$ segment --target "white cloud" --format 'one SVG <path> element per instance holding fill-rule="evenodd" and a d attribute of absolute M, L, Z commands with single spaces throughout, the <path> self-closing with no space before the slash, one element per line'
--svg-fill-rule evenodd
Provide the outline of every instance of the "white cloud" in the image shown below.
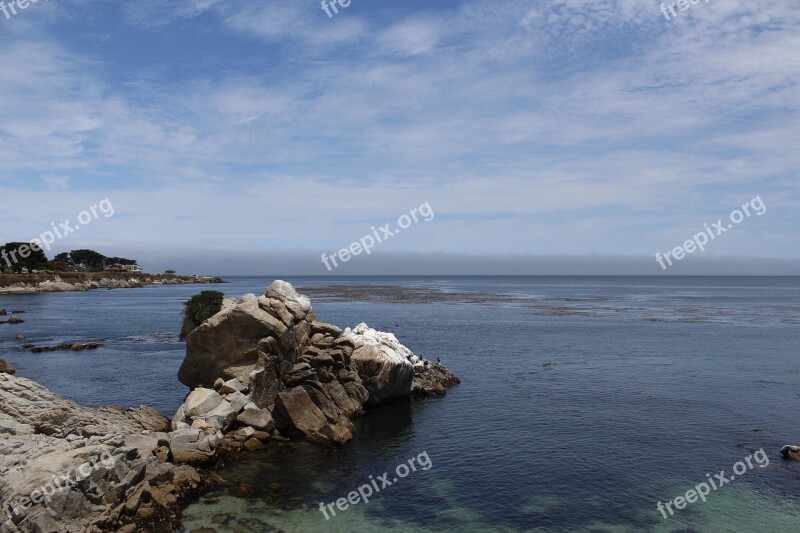
<path fill-rule="evenodd" d="M 247 241 L 321 247 L 354 239 L 367 219 L 379 222 L 428 200 L 442 215 L 435 225 L 396 246 L 422 250 L 471 251 L 479 241 L 486 251 L 598 251 L 634 253 L 659 249 L 712 213 L 724 214 L 740 194 L 760 194 L 787 210 L 799 202 L 794 174 L 799 167 L 798 87 L 799 10 L 789 1 L 712 2 L 666 23 L 656 6 L 631 0 L 606 1 L 570 0 L 531 2 L 463 3 L 459 8 L 376 19 L 353 5 L 333 20 L 300 2 L 227 3 L 182 1 L 170 11 L 164 2 L 138 2 L 125 9 L 130 22 L 148 27 L 206 14 L 256 50 L 280 55 L 265 73 L 232 60 L 223 74 L 171 77 L 157 68 L 123 85 L 108 82 L 100 57 L 80 54 L 56 38 L 14 39 L 0 46 L 4 64 L 0 79 L 0 161 L 8 175 L 22 176 L 32 170 L 55 190 L 58 176 L 90 176 L 118 191 L 120 217 L 86 238 L 168 239 L 189 242 Z M 772 236 L 743 232 L 751 249 L 785 251 L 785 241 L 798 227 L 775 212 L 759 223 L 771 224 Z M 75 205 L 97 200 L 64 188 L 59 200 L 44 193 L 37 200 L 63 211 L 63 193 L 75 194 Z M 17 232 L 39 223 L 19 208 Z M 8 182 L 3 195 L 19 191 Z"/>
<path fill-rule="evenodd" d="M 43 175 L 42 180 L 49 186 L 50 190 L 55 191 L 63 191 L 69 189 L 69 182 L 70 178 L 66 176 L 61 176 Z"/>

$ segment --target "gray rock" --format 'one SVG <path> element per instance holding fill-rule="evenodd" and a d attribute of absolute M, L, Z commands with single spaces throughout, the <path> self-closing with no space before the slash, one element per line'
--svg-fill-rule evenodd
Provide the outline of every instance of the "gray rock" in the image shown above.
<path fill-rule="evenodd" d="M 304 388 L 296 387 L 282 392 L 277 397 L 274 413 L 276 424 L 280 430 L 295 430 L 307 436 L 319 431 L 327 424 L 327 419 L 323 412 L 316 406 Z"/>
<path fill-rule="evenodd" d="M 182 430 L 178 430 L 172 433 L 170 443 L 170 449 L 174 463 L 203 464 L 210 460 L 214 455 L 216 447 L 216 437 L 206 435 L 203 430 L 197 429 L 186 429 Z"/>
<path fill-rule="evenodd" d="M 14 367 L 8 362 L 4 359 L 0 358 L 0 373 L 12 374 L 12 376 L 16 372 Z"/>
<path fill-rule="evenodd" d="M 240 392 L 234 392 L 236 393 L 229 394 L 226 399 L 230 404 L 232 409 L 238 413 L 241 412 L 250 400 L 247 396 Z"/>
<path fill-rule="evenodd" d="M 184 403 L 184 411 L 187 416 L 192 419 L 202 417 L 214 410 L 223 402 L 222 396 L 212 389 L 198 388 L 191 392 Z"/>
<path fill-rule="evenodd" d="M 244 296 L 238 304 L 225 308 L 192 331 L 187 337 L 187 354 L 179 372 L 180 381 L 191 388 L 203 386 L 211 387 L 217 378 L 231 379 L 224 371 L 231 367 L 240 367 L 257 363 L 259 351 L 258 346 L 259 341 L 267 337 L 281 338 L 287 331 L 287 327 L 282 322 L 260 308 L 256 295 L 249 294 Z"/>
<path fill-rule="evenodd" d="M 242 424 L 253 428 L 257 430 L 272 431 L 275 427 L 275 425 L 270 414 L 267 410 L 253 407 L 246 408 L 237 416 L 236 421 Z"/>

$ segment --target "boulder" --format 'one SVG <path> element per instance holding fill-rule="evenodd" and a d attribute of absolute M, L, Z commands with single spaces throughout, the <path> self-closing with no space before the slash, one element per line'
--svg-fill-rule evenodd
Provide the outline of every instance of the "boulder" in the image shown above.
<path fill-rule="evenodd" d="M 424 361 L 414 366 L 415 373 L 412 385 L 412 394 L 419 396 L 440 396 L 446 394 L 447 388 L 460 383 L 460 379 L 456 377 L 453 373 L 441 364 Z"/>
<path fill-rule="evenodd" d="M 327 424 L 318 431 L 308 436 L 308 440 L 315 443 L 323 445 L 343 445 L 350 441 L 353 437 L 351 430 L 344 424 Z"/>
<path fill-rule="evenodd" d="M 267 298 L 279 300 L 293 316 L 296 321 L 305 319 L 311 310 L 310 300 L 305 296 L 297 293 L 292 285 L 282 280 L 275 280 L 268 288 L 265 295 Z"/>
<path fill-rule="evenodd" d="M 274 359 L 269 359 L 262 362 L 263 367 L 250 373 L 250 383 L 248 396 L 255 405 L 260 408 L 264 408 L 274 404 L 278 394 L 283 388 L 282 381 L 278 378 L 276 364 Z"/>
<path fill-rule="evenodd" d="M 342 412 L 331 398 L 324 385 L 318 382 L 312 382 L 304 386 L 304 388 L 315 405 L 322 411 L 329 423 L 336 423 L 345 417 Z"/>
<path fill-rule="evenodd" d="M 219 390 L 220 394 L 228 394 L 236 392 L 240 392 L 245 391 L 247 387 L 242 383 L 240 379 L 234 378 L 223 383 L 218 390 Z"/>
<path fill-rule="evenodd" d="M 244 296 L 238 304 L 226 306 L 218 313 L 204 322 L 186 336 L 187 353 L 179 372 L 179 380 L 190 388 L 201 387 L 212 387 L 216 379 L 221 378 L 227 381 L 231 377 L 224 371 L 231 367 L 241 367 L 257 363 L 260 351 L 258 347 L 259 341 L 270 336 L 279 338 L 287 332 L 287 328 L 282 322 L 260 308 L 256 295 L 249 294 Z"/>
<path fill-rule="evenodd" d="M 11 374 L 15 374 L 15 369 L 12 364 L 8 362 L 4 359 L 0 358 L 0 373 Z"/>
<path fill-rule="evenodd" d="M 174 463 L 203 464 L 213 458 L 216 447 L 216 437 L 213 435 L 206 435 L 203 430 L 197 429 L 184 429 L 175 431 L 171 434 L 170 445 L 170 450 Z"/>
<path fill-rule="evenodd" d="M 315 322 L 311 324 L 311 335 L 320 334 L 324 337 L 330 336 L 335 339 L 339 337 L 342 333 L 342 329 L 335 325 L 322 322 Z"/>
<path fill-rule="evenodd" d="M 215 409 L 196 419 L 204 421 L 208 426 L 216 431 L 220 431 L 225 432 L 231 427 L 237 417 L 238 411 L 234 410 L 230 402 L 223 400 Z"/>
<path fill-rule="evenodd" d="M 360 414 L 363 410 L 363 402 L 356 398 L 351 397 L 343 385 L 338 381 L 333 381 L 324 385 L 328 396 L 337 406 L 344 415 L 348 417 L 352 417 Z M 368 392 L 363 398 L 368 398 Z"/>
<path fill-rule="evenodd" d="M 252 452 L 264 448 L 264 444 L 258 439 L 254 438 L 251 438 L 245 441 L 244 445 L 247 450 Z"/>
<path fill-rule="evenodd" d="M 236 393 L 229 394 L 226 398 L 230 403 L 233 410 L 238 413 L 242 411 L 246 405 L 251 401 L 247 396 L 240 392 L 234 392 Z"/>
<path fill-rule="evenodd" d="M 198 388 L 191 392 L 184 403 L 184 413 L 190 418 L 195 418 L 202 417 L 214 410 L 223 402 L 222 396 L 212 389 Z"/>
<path fill-rule="evenodd" d="M 412 352 L 400 343 L 393 334 L 381 332 L 373 329 L 362 323 L 351 331 L 346 331 L 344 336 L 353 340 L 356 347 L 351 356 L 351 362 L 358 372 L 364 386 L 369 393 L 368 403 L 373 404 L 397 398 L 408 397 L 411 393 L 414 375 L 413 365 L 411 361 Z"/>
<path fill-rule="evenodd" d="M 275 428 L 275 425 L 270 414 L 267 410 L 254 407 L 247 407 L 236 417 L 236 421 L 243 425 L 248 426 L 256 430 L 271 431 Z"/>
<path fill-rule="evenodd" d="M 185 339 L 188 335 L 190 333 L 198 326 L 192 319 L 185 315 L 184 319 L 179 336 L 181 340 Z"/>
<path fill-rule="evenodd" d="M 277 397 L 273 414 L 278 428 L 282 430 L 294 430 L 308 436 L 322 429 L 327 423 L 327 419 L 324 413 L 314 403 L 305 389 L 301 387 L 295 387 L 282 392 Z"/>
<path fill-rule="evenodd" d="M 785 460 L 800 460 L 800 446 L 789 445 L 785 445 L 780 451 L 781 456 Z"/>

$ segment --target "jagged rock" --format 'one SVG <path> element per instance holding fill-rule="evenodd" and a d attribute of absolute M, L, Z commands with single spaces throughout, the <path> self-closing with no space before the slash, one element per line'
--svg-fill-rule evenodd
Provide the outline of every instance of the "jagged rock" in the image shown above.
<path fill-rule="evenodd" d="M 296 292 L 292 285 L 282 280 L 275 280 L 269 287 L 266 292 L 266 298 L 279 300 L 293 316 L 297 321 L 304 320 L 311 310 L 311 306 L 310 301 L 307 297 Z"/>
<path fill-rule="evenodd" d="M 282 392 L 278 395 L 273 414 L 276 424 L 281 431 L 288 429 L 300 432 L 307 436 L 322 429 L 326 425 L 327 420 L 324 414 L 314 403 L 305 389 L 301 387 L 295 387 Z"/>
<path fill-rule="evenodd" d="M 255 435 L 255 430 L 251 427 L 244 427 L 238 429 L 232 433 L 233 438 L 238 441 L 242 443 L 251 438 Z"/>
<path fill-rule="evenodd" d="M 238 412 L 232 408 L 230 402 L 223 400 L 215 409 L 198 418 L 198 420 L 204 421 L 208 426 L 216 431 L 226 432 L 232 425 L 237 417 Z"/>
<path fill-rule="evenodd" d="M 318 382 L 312 382 L 304 385 L 304 388 L 313 402 L 323 412 L 329 423 L 336 423 L 344 417 L 342 412 L 331 398 L 324 385 Z"/>
<path fill-rule="evenodd" d="M 179 336 L 181 340 L 185 339 L 198 325 L 192 319 L 185 315 L 184 319 Z"/>
<path fill-rule="evenodd" d="M 290 388 L 317 379 L 317 372 L 310 368 L 290 373 L 284 376 L 283 381 L 287 388 Z"/>
<path fill-rule="evenodd" d="M 281 300 L 274 298 L 269 298 L 265 296 L 259 297 L 259 303 L 260 307 L 280 320 L 288 327 L 290 327 L 294 324 L 295 320 L 294 316 L 288 310 Z"/>
<path fill-rule="evenodd" d="M 264 408 L 275 403 L 275 400 L 278 394 L 283 388 L 282 382 L 278 378 L 275 361 L 274 359 L 266 359 L 261 362 L 265 366 L 250 373 L 249 398 L 258 408 Z"/>
<path fill-rule="evenodd" d="M 334 339 L 339 337 L 342 333 L 342 329 L 336 325 L 320 322 L 314 322 L 311 326 L 311 334 L 322 334 L 323 338 L 327 336 L 333 337 Z"/>
<path fill-rule="evenodd" d="M 282 322 L 260 308 L 256 295 L 248 294 L 243 297 L 239 303 L 224 305 L 222 310 L 197 327 L 186 337 L 187 345 L 187 354 L 179 372 L 180 381 L 191 388 L 202 386 L 211 387 L 217 378 L 230 379 L 224 372 L 226 368 L 252 365 L 258 361 L 258 343 L 261 339 L 271 336 L 279 338 L 288 330 Z"/>
<path fill-rule="evenodd" d="M 16 372 L 14 367 L 9 362 L 4 359 L 0 358 L 0 373 L 12 374 L 12 376 Z"/>
<path fill-rule="evenodd" d="M 19 324 L 24 323 L 24 320 L 20 319 L 19 317 L 13 316 L 8 320 L 9 325 L 10 324 Z"/>
<path fill-rule="evenodd" d="M 324 385 L 328 395 L 346 417 L 351 417 L 360 414 L 363 410 L 363 402 L 351 397 L 343 385 L 337 381 L 333 381 Z M 365 393 L 365 398 L 367 397 Z"/>
<path fill-rule="evenodd" d="M 252 452 L 263 448 L 264 444 L 260 440 L 255 438 L 252 438 L 245 441 L 244 445 L 246 449 Z"/>
<path fill-rule="evenodd" d="M 242 392 L 248 388 L 242 383 L 240 379 L 234 378 L 223 383 L 218 390 L 219 390 L 220 394 L 228 394 L 236 392 Z"/>
<path fill-rule="evenodd" d="M 197 429 L 184 429 L 175 431 L 171 434 L 170 445 L 170 450 L 174 463 L 203 464 L 213 458 L 216 447 L 216 437 L 213 435 L 206 435 L 203 430 Z"/>
<path fill-rule="evenodd" d="M 438 396 L 446 394 L 447 388 L 455 385 L 461 382 L 454 374 L 441 364 L 425 362 L 414 366 L 415 373 L 412 385 L 412 394 L 422 396 Z"/>
<path fill-rule="evenodd" d="M 247 407 L 237 416 L 236 421 L 244 425 L 249 426 L 257 430 L 272 431 L 275 426 L 270 413 L 264 409 L 259 409 L 255 407 Z"/>
<path fill-rule="evenodd" d="M 126 409 L 107 407 L 96 410 L 85 408 L 57 396 L 40 385 L 18 376 L 0 373 L 0 496 L 5 509 L 0 515 L 0 532 L 32 531 L 45 532 L 67 531 L 71 532 L 134 531 L 149 529 L 146 516 L 169 516 L 176 513 L 179 500 L 202 483 L 199 474 L 191 467 L 178 468 L 167 462 L 170 451 L 163 446 L 171 440 L 163 431 L 169 427 L 169 420 L 150 408 Z M 47 504 L 25 505 L 25 498 L 48 499 Z M 161 494 L 148 499 L 142 496 L 146 494 Z M 61 476 L 67 476 L 72 482 L 65 482 Z"/>
<path fill-rule="evenodd" d="M 230 403 L 233 410 L 238 413 L 242 411 L 246 405 L 250 402 L 250 399 L 241 392 L 234 392 L 236 393 L 229 394 L 226 398 Z"/>
<path fill-rule="evenodd" d="M 369 392 L 369 398 L 368 402 L 373 404 L 396 398 L 410 396 L 414 374 L 413 365 L 411 361 L 413 353 L 400 343 L 392 333 L 379 332 L 362 323 L 352 330 L 345 330 L 344 337 L 351 339 L 356 347 L 351 356 L 351 362 L 357 369 L 363 385 Z"/>
<path fill-rule="evenodd" d="M 800 446 L 789 445 L 785 445 L 780 451 L 781 456 L 785 460 L 800 460 Z"/>
<path fill-rule="evenodd" d="M 327 366 L 334 366 L 334 359 L 330 355 L 326 354 L 320 354 L 315 357 L 310 364 L 312 367 Z"/>
<path fill-rule="evenodd" d="M 223 402 L 222 396 L 212 389 L 198 388 L 192 391 L 187 398 L 184 404 L 184 411 L 189 418 L 197 418 L 202 417 L 214 410 Z"/>
<path fill-rule="evenodd" d="M 352 439 L 353 435 L 351 431 L 348 428 L 341 424 L 327 424 L 318 431 L 312 433 L 307 437 L 309 441 L 323 445 L 328 445 L 332 444 L 337 445 L 344 445 Z"/>
<path fill-rule="evenodd" d="M 361 324 L 352 330 L 317 321 L 308 298 L 297 293 L 290 284 L 279 280 L 272 283 L 264 296 L 246 295 L 200 325 L 187 336 L 187 356 L 181 368 L 181 381 L 201 384 L 176 414 L 172 427 L 177 430 L 223 431 L 222 446 L 239 450 L 250 435 L 237 433 L 237 439 L 223 433 L 241 425 L 252 428 L 267 438 L 276 426 L 284 433 L 304 435 L 310 441 L 322 444 L 342 444 L 350 440 L 355 429 L 349 418 L 362 414 L 365 403 L 373 404 L 413 394 L 442 394 L 446 388 L 459 380 L 441 365 L 432 365 L 416 356 L 391 334 L 380 332 Z M 223 407 L 225 417 L 217 417 L 219 406 Z M 230 413 L 235 413 L 235 426 L 231 425 Z M 217 391 L 208 389 L 211 382 Z"/>

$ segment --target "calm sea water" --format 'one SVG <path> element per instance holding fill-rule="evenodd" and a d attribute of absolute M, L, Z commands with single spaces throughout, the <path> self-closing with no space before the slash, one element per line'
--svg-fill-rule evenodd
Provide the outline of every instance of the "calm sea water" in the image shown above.
<path fill-rule="evenodd" d="M 800 442 L 800 278 L 593 278 L 589 277 L 415 278 L 285 278 L 301 289 L 337 285 L 344 296 L 335 299 L 336 290 L 320 292 L 311 300 L 320 319 L 349 327 L 361 322 L 394 333 L 415 352 L 429 359 L 439 358 L 464 380 L 444 398 L 398 402 L 369 412 L 359 421 L 356 439 L 341 450 L 324 450 L 305 444 L 273 444 L 246 463 L 222 471 L 229 485 L 204 497 L 185 511 L 185 530 L 321 532 L 352 531 L 800 531 L 800 466 L 782 461 L 777 452 L 783 444 Z M 203 286 L 166 286 L 141 289 L 0 297 L 0 308 L 26 310 L 24 325 L 0 325 L 0 353 L 24 375 L 81 404 L 150 405 L 171 416 L 188 392 L 175 378 L 185 351 L 177 336 L 183 302 Z M 666 520 L 657 510 L 656 502 L 670 500 L 706 480 L 706 473 L 732 473 L 732 465 L 762 447 L 769 454 L 769 467 L 756 467 Z M 396 466 L 425 453 L 433 466 L 413 473 L 327 521 L 319 509 L 320 502 L 331 503 L 387 471 L 393 480 Z M 17 333 L 36 344 L 97 340 L 106 345 L 95 352 L 30 354 L 18 349 Z M 219 289 L 231 296 L 262 292 L 272 278 L 233 278 Z"/>

